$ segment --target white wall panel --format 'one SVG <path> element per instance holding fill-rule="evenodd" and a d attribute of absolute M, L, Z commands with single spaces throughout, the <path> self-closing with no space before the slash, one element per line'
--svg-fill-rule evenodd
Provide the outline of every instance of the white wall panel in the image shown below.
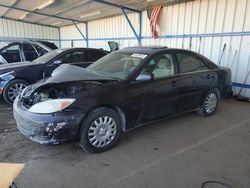
<path fill-rule="evenodd" d="M 199 20 L 199 24 L 198 33 L 206 33 L 207 20 L 208 16 L 208 11 L 209 5 L 208 0 L 202 0 L 200 4 L 200 9 Z"/>
<path fill-rule="evenodd" d="M 35 24 L 24 23 L 24 22 L 5 19 L 1 18 L 3 19 L 0 19 L 0 37 L 1 39 L 5 39 L 6 37 L 15 38 L 23 38 L 37 40 L 45 40 L 53 42 L 57 45 L 59 46 L 59 30 L 58 28 L 43 26 Z"/>
<path fill-rule="evenodd" d="M 162 45 L 177 48 L 190 49 L 199 52 L 211 59 L 218 64 L 221 56 L 224 44 L 226 44 L 226 49 L 220 65 L 228 66 L 232 68 L 233 81 L 237 83 L 243 83 L 245 79 L 246 75 L 250 68 L 249 58 L 250 54 L 250 0 L 195 0 L 190 2 L 177 4 L 165 7 L 162 10 L 158 25 L 158 31 L 160 35 L 160 39 L 155 39 L 151 38 L 150 26 L 146 10 L 142 15 L 142 45 Z M 119 15 L 113 17 L 92 21 L 88 23 L 89 27 L 89 46 L 94 47 L 108 49 L 107 41 L 113 40 L 119 42 L 121 48 L 128 46 L 138 45 L 137 41 L 126 20 L 123 15 Z M 61 36 L 63 40 L 77 39 L 81 40 L 81 36 L 75 31 L 74 26 L 61 28 Z M 132 13 L 128 15 L 137 31 L 139 30 L 138 14 Z M 243 94 L 250 96 L 250 89 L 244 89 Z M 66 41 L 62 43 L 66 45 L 72 44 Z M 246 83 L 250 86 L 250 77 Z M 234 89 L 236 93 L 240 89 L 236 87 Z M 7 23 L 0 22 L 0 26 Z M 234 53 L 237 56 L 234 58 Z M 83 44 L 77 42 L 77 44 Z"/>

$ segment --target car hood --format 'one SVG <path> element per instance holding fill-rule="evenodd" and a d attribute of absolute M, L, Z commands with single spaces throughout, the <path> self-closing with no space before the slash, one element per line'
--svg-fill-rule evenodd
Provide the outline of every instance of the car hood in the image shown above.
<path fill-rule="evenodd" d="M 12 63 L 0 64 L 0 71 L 8 70 L 17 68 L 19 67 L 23 67 L 32 65 L 36 65 L 37 64 L 27 61 L 22 62 Z"/>
<path fill-rule="evenodd" d="M 98 74 L 87 69 L 78 67 L 73 65 L 65 64 L 63 64 L 54 70 L 49 78 L 43 80 L 44 83 L 60 83 L 78 81 L 93 81 L 116 80 L 116 79 Z"/>
<path fill-rule="evenodd" d="M 27 100 L 29 104 L 34 104 L 35 99 L 34 101 L 33 97 L 36 96 L 45 89 L 48 88 L 54 88 L 55 85 L 59 86 L 63 86 L 67 85 L 67 87 L 74 86 L 75 83 L 81 82 L 81 86 L 85 87 L 86 85 L 86 89 L 93 88 L 101 85 L 105 83 L 109 83 L 118 80 L 113 78 L 100 75 L 94 72 L 92 72 L 87 69 L 67 64 L 64 64 L 55 69 L 49 78 L 45 78 L 36 83 L 29 86 L 25 89 L 24 90 L 20 97 L 24 100 Z"/>

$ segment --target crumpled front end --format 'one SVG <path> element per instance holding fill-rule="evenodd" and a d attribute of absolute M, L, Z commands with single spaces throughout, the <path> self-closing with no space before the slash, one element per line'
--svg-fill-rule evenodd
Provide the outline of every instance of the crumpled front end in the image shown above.
<path fill-rule="evenodd" d="M 17 126 L 21 133 L 30 139 L 36 142 L 43 144 L 58 144 L 58 143 L 76 139 L 78 134 L 79 128 L 81 121 L 84 116 L 84 112 L 80 110 L 75 110 L 64 112 L 49 114 L 35 114 L 28 111 L 22 104 L 21 100 L 15 99 L 13 111 Z"/>
<path fill-rule="evenodd" d="M 14 103 L 13 110 L 15 121 L 16 119 L 17 126 L 21 133 L 30 139 L 36 142 L 43 144 L 58 144 L 58 143 L 77 139 L 81 122 L 89 109 L 87 106 L 83 106 L 79 107 L 77 105 L 73 105 L 60 111 L 52 113 L 34 113 L 29 110 L 34 105 L 45 101 L 72 96 L 82 88 L 77 86 L 58 85 L 49 85 L 45 86 L 41 84 L 35 84 L 26 88 L 21 95 L 22 96 L 17 97 Z"/>

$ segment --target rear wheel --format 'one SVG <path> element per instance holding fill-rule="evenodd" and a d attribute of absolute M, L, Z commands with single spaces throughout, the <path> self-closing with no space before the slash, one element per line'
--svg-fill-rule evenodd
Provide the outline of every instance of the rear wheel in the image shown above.
<path fill-rule="evenodd" d="M 102 107 L 94 110 L 89 114 L 82 124 L 82 126 L 80 132 L 80 146 L 85 150 L 92 153 L 98 153 L 106 151 L 110 149 L 118 142 L 121 132 L 121 121 L 119 116 L 116 112 L 109 108 Z"/>
<path fill-rule="evenodd" d="M 217 108 L 220 97 L 220 93 L 217 89 L 213 89 L 209 91 L 206 95 L 204 99 L 201 107 L 199 111 L 197 112 L 201 115 L 205 117 L 207 117 L 212 116 L 215 112 Z"/>
<path fill-rule="evenodd" d="M 10 104 L 12 104 L 17 96 L 22 92 L 24 88 L 25 88 L 29 85 L 26 81 L 19 79 L 11 81 L 5 86 L 3 93 L 3 96 L 6 102 Z"/>

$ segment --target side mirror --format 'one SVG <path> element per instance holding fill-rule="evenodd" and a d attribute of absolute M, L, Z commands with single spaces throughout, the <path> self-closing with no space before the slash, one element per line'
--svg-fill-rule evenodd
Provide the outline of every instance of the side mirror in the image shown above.
<path fill-rule="evenodd" d="M 62 60 L 55 60 L 53 63 L 54 65 L 59 64 L 63 63 L 62 62 Z"/>
<path fill-rule="evenodd" d="M 149 81 L 154 79 L 154 75 L 150 73 L 142 73 L 139 75 L 138 76 L 136 79 L 136 81 Z"/>

